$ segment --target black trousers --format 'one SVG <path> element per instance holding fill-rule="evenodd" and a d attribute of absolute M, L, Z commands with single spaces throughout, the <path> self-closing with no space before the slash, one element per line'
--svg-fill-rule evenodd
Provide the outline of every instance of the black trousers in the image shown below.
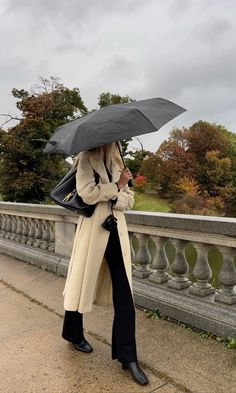
<path fill-rule="evenodd" d="M 112 359 L 117 359 L 121 362 L 130 362 L 137 361 L 137 357 L 135 335 L 135 309 L 131 292 L 124 265 L 118 232 L 115 230 L 110 233 L 108 243 L 105 251 L 105 255 L 109 268 L 112 282 L 113 294 L 114 315 L 112 331 Z M 84 339 L 83 330 L 83 314 L 76 311 L 69 311 L 65 310 L 64 322 L 63 324 L 62 337 L 68 341 L 75 343 L 79 343 Z"/>

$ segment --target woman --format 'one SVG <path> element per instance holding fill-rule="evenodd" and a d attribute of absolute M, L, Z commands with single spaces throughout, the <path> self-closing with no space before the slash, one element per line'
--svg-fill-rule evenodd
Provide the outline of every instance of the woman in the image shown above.
<path fill-rule="evenodd" d="M 76 177 L 76 186 L 78 193 L 86 204 L 97 204 L 93 214 L 90 218 L 79 216 L 72 253 L 69 265 L 66 283 L 63 293 L 65 313 L 62 336 L 66 340 L 72 342 L 77 350 L 89 353 L 93 350 L 91 346 L 85 338 L 83 332 L 83 313 L 91 311 L 93 304 L 106 305 L 113 303 L 115 312 L 114 316 L 112 334 L 112 359 L 118 359 L 122 364 L 122 368 L 129 370 L 134 380 L 141 385 L 145 385 L 149 382 L 147 377 L 137 363 L 137 358 L 135 336 L 135 311 L 132 293 L 132 275 L 130 249 L 127 227 L 123 211 L 132 208 L 134 201 L 133 192 L 129 190 L 127 183 L 132 177 L 131 173 L 123 164 L 117 144 L 109 144 L 81 153 L 77 157 L 78 163 Z M 95 173 L 99 176 L 98 184 L 95 180 Z M 112 216 L 113 211 L 117 221 Z M 107 223 L 107 216 L 111 222 Z"/>

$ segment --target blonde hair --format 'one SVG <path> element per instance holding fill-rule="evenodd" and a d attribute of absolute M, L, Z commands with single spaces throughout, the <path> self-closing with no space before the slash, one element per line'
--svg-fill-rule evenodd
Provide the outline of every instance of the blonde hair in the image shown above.
<path fill-rule="evenodd" d="M 121 157 L 120 151 L 117 145 L 117 143 L 113 142 L 115 143 L 112 143 L 93 148 L 87 151 L 92 155 L 98 160 L 105 160 L 107 167 L 111 172 L 112 170 L 112 165 L 115 164 L 122 170 L 124 169 L 124 165 L 123 161 Z M 75 156 L 75 161 L 73 161 L 77 164 L 79 160 L 80 153 Z"/>
<path fill-rule="evenodd" d="M 104 156 L 108 169 L 112 170 L 112 164 L 116 164 L 119 168 L 123 170 L 124 168 L 124 163 L 123 163 L 119 149 L 116 143 L 112 143 L 110 144 L 104 145 L 104 147 L 102 146 L 104 154 Z M 104 148 L 105 146 L 105 150 Z"/>

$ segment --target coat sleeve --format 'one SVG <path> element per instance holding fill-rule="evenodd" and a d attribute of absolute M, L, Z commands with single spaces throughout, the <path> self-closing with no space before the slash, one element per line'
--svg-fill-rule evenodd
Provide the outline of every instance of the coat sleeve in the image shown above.
<path fill-rule="evenodd" d="M 114 209 L 123 211 L 132 209 L 132 208 L 134 204 L 134 192 L 130 190 L 128 186 L 123 187 L 118 194 L 117 200 L 114 206 Z"/>
<path fill-rule="evenodd" d="M 87 157 L 86 153 L 81 154 L 79 159 L 78 164 L 76 175 L 76 188 L 78 193 L 86 204 L 95 204 L 99 202 L 112 200 L 116 200 L 118 196 L 118 189 L 116 183 L 110 183 L 104 184 L 100 183 L 96 184 L 94 175 L 94 171 L 92 167 L 88 156 Z"/>

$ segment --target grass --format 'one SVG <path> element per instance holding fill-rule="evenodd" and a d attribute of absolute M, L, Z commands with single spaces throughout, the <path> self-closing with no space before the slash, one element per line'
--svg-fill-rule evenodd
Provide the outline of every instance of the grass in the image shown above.
<path fill-rule="evenodd" d="M 143 193 L 135 192 L 135 203 L 133 209 L 134 210 L 142 211 L 163 212 L 169 212 L 170 210 L 170 205 L 168 201 L 159 197 L 156 193 Z"/>

